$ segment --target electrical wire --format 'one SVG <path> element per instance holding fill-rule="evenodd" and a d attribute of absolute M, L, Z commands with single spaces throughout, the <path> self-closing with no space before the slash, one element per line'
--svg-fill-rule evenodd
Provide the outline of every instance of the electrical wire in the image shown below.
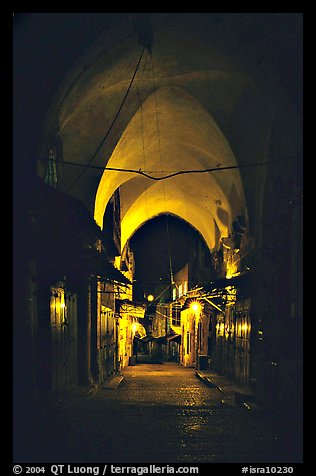
<path fill-rule="evenodd" d="M 135 78 L 145 50 L 145 47 L 143 47 L 140 56 L 133 74 L 126 92 L 119 108 L 108 130 L 102 139 L 99 145 L 87 164 L 85 164 L 83 171 L 82 170 L 71 184 L 67 190 L 68 193 L 86 171 L 89 167 L 106 140 L 110 133 L 121 111 L 129 93 Z"/>
<path fill-rule="evenodd" d="M 163 173 L 163 162 L 161 146 L 161 138 L 159 121 L 157 96 L 156 92 L 155 75 L 153 57 L 151 53 L 152 78 L 152 82 L 154 94 L 155 111 L 157 128 L 158 141 L 159 157 L 160 157 L 161 173 Z M 166 200 L 165 185 L 162 181 L 163 196 L 165 211 L 167 242 L 168 247 L 169 267 L 170 286 L 173 285 L 174 281 L 172 261 L 171 251 L 170 244 L 170 239 L 168 221 L 167 209 Z"/>
<path fill-rule="evenodd" d="M 100 60 L 101 57 L 109 53 L 113 49 L 127 40 L 131 38 L 131 33 L 129 33 L 111 46 L 102 51 L 90 62 L 85 64 L 74 79 L 72 81 L 66 90 L 62 98 L 57 110 L 57 116 L 59 115 L 66 100 L 70 94 L 76 84 L 79 80 L 96 62 Z M 113 28 L 120 19 L 115 17 L 109 28 Z"/>
<path fill-rule="evenodd" d="M 146 169 L 146 156 L 145 149 L 144 130 L 143 111 L 143 104 L 141 96 L 138 87 L 137 89 L 137 93 L 139 101 L 140 107 L 141 127 L 142 148 L 143 162 L 144 169 Z M 145 184 L 145 190 L 146 208 L 146 212 L 148 216 L 148 201 L 147 184 Z M 147 56 L 145 60 L 144 71 L 147 61 Z"/>
<path fill-rule="evenodd" d="M 161 296 L 171 287 L 172 283 L 171 283 L 169 284 L 168 285 L 156 298 L 155 298 L 153 302 L 158 301 L 158 300 L 160 297 Z"/>
<path fill-rule="evenodd" d="M 235 169 L 267 165 L 272 163 L 268 161 L 248 164 L 242 164 L 234 166 L 218 167 L 209 168 L 205 169 L 197 169 L 181 170 L 159 177 L 153 176 L 146 172 L 139 169 L 129 169 L 112 167 L 102 166 L 97 166 L 89 164 L 82 164 L 75 162 L 62 160 L 59 164 L 88 168 L 105 171 L 113 171 L 127 173 L 132 173 L 141 175 L 151 180 L 158 181 L 168 179 L 179 175 L 190 174 L 195 174 L 212 172 Z M 39 160 L 47 160 L 56 161 L 56 159 L 52 160 L 45 157 L 40 157 Z M 160 171 L 158 172 L 164 173 L 164 171 Z M 273 162 L 276 163 L 277 161 Z"/>
<path fill-rule="evenodd" d="M 173 269 L 171 252 L 170 243 L 170 238 L 168 220 L 168 216 L 166 213 L 165 217 L 166 219 L 166 223 L 167 241 L 168 247 L 169 263 L 170 279 L 171 285 L 174 284 L 174 278 Z"/>

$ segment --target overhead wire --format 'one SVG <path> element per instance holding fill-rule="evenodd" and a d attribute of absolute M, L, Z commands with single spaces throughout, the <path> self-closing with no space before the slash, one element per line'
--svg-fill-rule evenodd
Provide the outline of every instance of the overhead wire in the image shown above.
<path fill-rule="evenodd" d="M 140 106 L 141 128 L 142 147 L 143 163 L 144 170 L 146 170 L 146 157 L 145 136 L 144 131 L 143 108 L 143 103 L 139 89 L 137 87 L 137 93 L 139 101 Z M 156 88 L 154 76 L 153 63 L 152 54 L 150 50 L 147 50 L 151 58 L 152 67 L 153 85 L 155 103 L 156 119 L 158 135 L 159 153 L 160 156 L 161 170 L 163 167 L 161 150 L 160 141 L 160 134 L 158 114 L 158 107 L 156 95 Z M 172 269 L 170 250 L 170 246 L 169 242 L 170 240 L 169 235 L 168 222 L 167 224 L 167 239 L 168 243 L 169 263 L 169 269 L 167 273 L 169 280 L 170 278 L 170 269 Z M 145 184 L 146 213 L 148 217 L 148 201 L 147 184 Z M 146 55 L 144 63 L 143 74 L 146 69 L 148 55 Z M 165 201 L 165 193 L 163 189 L 164 195 L 164 203 Z M 173 274 L 171 270 L 172 280 L 173 282 Z M 167 214 L 166 219 L 167 221 Z M 164 184 L 163 187 L 164 190 Z M 165 206 L 166 209 L 166 203 Z"/>
<path fill-rule="evenodd" d="M 161 174 L 163 170 L 163 162 L 161 146 L 161 139 L 159 119 L 158 110 L 158 106 L 156 90 L 154 64 L 153 57 L 151 53 L 152 80 L 154 95 L 155 110 L 157 130 L 158 140 L 159 158 L 160 156 Z M 172 260 L 170 244 L 170 236 L 169 232 L 168 219 L 166 201 L 166 196 L 165 185 L 162 181 L 163 198 L 164 202 L 166 225 L 167 242 L 168 250 L 169 265 L 170 281 L 170 287 L 174 282 Z"/>
<path fill-rule="evenodd" d="M 281 160 L 272 162 L 267 161 L 261 162 L 220 167 L 220 166 L 210 168 L 202 169 L 197 169 L 179 170 L 160 177 L 154 176 L 149 173 L 144 171 L 140 169 L 132 169 L 112 167 L 91 165 L 92 164 L 83 164 L 75 162 L 62 160 L 62 165 L 68 165 L 78 167 L 88 168 L 105 171 L 111 171 L 127 173 L 132 173 L 141 175 L 151 180 L 158 181 L 168 179 L 179 175 L 190 174 L 195 174 L 213 172 L 251 167 L 268 165 L 268 164 L 272 165 L 278 162 L 281 162 Z M 56 161 L 56 159 L 49 159 L 45 157 L 39 157 L 39 159 L 44 160 L 49 160 Z M 164 173 L 167 171 L 151 171 L 151 173 L 161 172 Z"/>
<path fill-rule="evenodd" d="M 84 169 L 78 175 L 67 189 L 67 192 L 69 192 L 87 170 L 93 161 L 103 145 L 110 133 L 122 109 L 130 91 L 136 75 L 144 53 L 146 47 L 143 47 L 139 58 L 128 87 L 121 103 L 118 110 L 115 115 L 110 126 L 94 153 L 89 160 L 87 164 L 84 165 Z"/>
<path fill-rule="evenodd" d="M 143 162 L 144 170 L 146 170 L 146 156 L 145 145 L 144 130 L 143 109 L 143 103 L 140 92 L 138 86 L 137 88 L 137 94 L 139 102 L 140 108 L 141 129 L 142 148 Z M 148 201 L 147 184 L 145 184 L 145 190 L 146 206 L 146 210 L 148 216 Z M 147 63 L 147 56 L 146 54 L 145 58 L 143 70 L 143 74 L 146 69 Z"/>

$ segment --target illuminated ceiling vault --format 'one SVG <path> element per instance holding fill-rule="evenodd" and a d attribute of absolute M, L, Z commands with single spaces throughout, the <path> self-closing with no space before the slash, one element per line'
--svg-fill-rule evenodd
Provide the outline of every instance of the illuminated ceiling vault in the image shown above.
<path fill-rule="evenodd" d="M 152 56 L 145 50 L 125 101 L 123 101 L 142 50 L 130 25 L 107 33 L 102 41 L 82 58 L 68 75 L 55 98 L 46 122 L 46 131 L 57 129 L 63 144 L 63 164 L 59 187 L 80 198 L 93 213 L 97 223 L 102 227 L 105 209 L 116 189 L 120 190 L 122 248 L 140 226 L 153 217 L 163 213 L 170 213 L 183 219 L 201 233 L 210 250 L 217 248 L 220 238 L 230 234 L 232 221 L 240 214 L 248 220 L 248 207 L 242 178 L 239 169 L 218 170 L 223 167 L 237 166 L 240 159 L 234 154 L 230 136 L 247 140 L 249 117 L 252 111 L 239 111 L 246 96 L 255 108 L 257 101 L 262 111 L 262 93 L 245 72 L 217 47 L 207 24 L 193 14 L 183 14 L 182 20 L 154 13 L 153 26 L 154 36 Z M 158 181 L 142 176 L 138 173 L 87 168 L 82 174 L 82 169 L 70 166 L 67 162 L 105 167 L 143 171 L 154 177 L 161 177 L 177 171 L 217 168 L 214 172 L 184 174 Z M 259 152 L 251 157 L 252 161 L 262 159 L 260 133 L 264 136 L 270 125 L 271 111 L 267 103 L 256 142 Z"/>
<path fill-rule="evenodd" d="M 179 170 L 199 170 L 207 168 L 216 168 L 216 164 L 237 165 L 227 142 L 211 116 L 198 101 L 180 87 L 163 87 L 148 97 L 140 109 L 138 109 L 126 128 L 112 154 L 107 166 L 128 169 L 144 170 L 156 177 L 160 177 Z M 228 236 L 232 215 L 240 214 L 243 203 L 243 195 L 240 177 L 236 169 L 232 172 L 228 171 L 200 174 L 182 174 L 159 182 L 131 173 L 104 171 L 98 188 L 95 205 L 95 219 L 101 226 L 106 205 L 116 189 L 120 186 L 122 230 L 122 248 L 134 232 L 149 219 L 161 213 L 172 213 L 186 220 L 200 232 L 211 249 L 215 246 L 215 230 L 216 224 L 222 236 Z M 155 101 L 158 105 L 158 129 L 155 114 Z"/>

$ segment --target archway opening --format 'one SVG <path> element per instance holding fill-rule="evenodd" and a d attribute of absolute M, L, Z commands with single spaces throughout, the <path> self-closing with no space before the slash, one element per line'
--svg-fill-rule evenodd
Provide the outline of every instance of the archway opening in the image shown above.
<path fill-rule="evenodd" d="M 134 299 L 138 300 L 142 300 L 150 295 L 154 296 L 156 302 L 162 301 L 167 298 L 172 299 L 172 289 L 170 285 L 172 280 L 180 270 L 184 268 L 188 263 L 198 260 L 203 265 L 210 265 L 211 261 L 211 254 L 209 249 L 200 233 L 184 220 L 172 214 L 161 214 L 148 221 L 137 230 L 131 238 L 129 244 L 134 253 L 135 263 Z"/>

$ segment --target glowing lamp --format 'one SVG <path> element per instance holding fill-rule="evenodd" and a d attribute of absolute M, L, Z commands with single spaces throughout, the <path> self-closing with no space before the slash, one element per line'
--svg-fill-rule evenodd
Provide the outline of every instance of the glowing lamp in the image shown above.
<path fill-rule="evenodd" d="M 154 300 L 154 296 L 151 294 L 150 293 L 147 297 L 147 299 L 150 303 L 151 302 Z"/>
<path fill-rule="evenodd" d="M 193 302 L 190 304 L 190 308 L 195 312 L 197 312 L 201 309 L 201 305 L 197 302 Z"/>

